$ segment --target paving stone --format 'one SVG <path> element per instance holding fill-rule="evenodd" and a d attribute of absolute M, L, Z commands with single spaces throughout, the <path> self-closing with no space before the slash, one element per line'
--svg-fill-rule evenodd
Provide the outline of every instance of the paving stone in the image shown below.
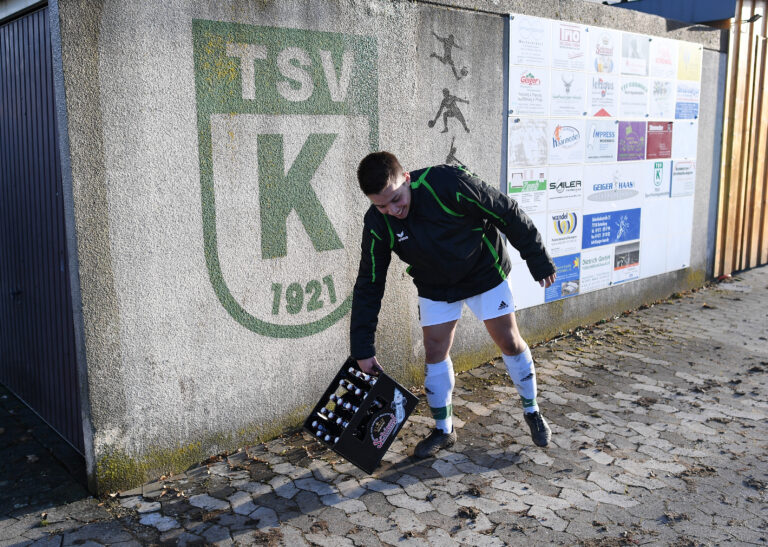
<path fill-rule="evenodd" d="M 272 492 L 272 488 L 268 485 L 263 483 L 248 481 L 234 481 L 231 485 L 239 490 L 248 492 L 256 496 Z"/>
<path fill-rule="evenodd" d="M 616 481 L 630 486 L 635 486 L 647 489 L 648 490 L 655 490 L 667 487 L 668 485 L 661 480 L 654 478 L 645 478 L 626 473 L 622 473 L 614 477 Z"/>
<path fill-rule="evenodd" d="M 460 481 L 464 474 L 459 471 L 455 464 L 449 462 L 442 459 L 437 459 L 432 466 L 441 476 L 446 477 L 451 477 L 455 478 Z"/>
<path fill-rule="evenodd" d="M 426 525 L 416 517 L 413 511 L 401 508 L 397 508 L 390 516 L 400 531 L 405 533 L 410 532 L 421 532 L 426 530 Z"/>
<path fill-rule="evenodd" d="M 351 540 L 356 547 L 381 547 L 383 546 L 377 534 L 373 530 L 366 528 L 361 528 L 356 531 L 348 535 L 347 538 Z"/>
<path fill-rule="evenodd" d="M 460 544 L 450 536 L 448 532 L 442 529 L 431 528 L 427 533 L 427 540 L 429 544 L 433 546 L 450 547 L 459 546 Z"/>
<path fill-rule="evenodd" d="M 190 497 L 189 503 L 194 506 L 209 511 L 229 510 L 230 506 L 228 502 L 215 498 L 206 494 L 201 494 Z"/>
<path fill-rule="evenodd" d="M 586 496 L 601 503 L 605 503 L 625 508 L 631 507 L 638 504 L 639 502 L 627 496 L 620 495 L 606 492 L 601 490 L 586 493 Z"/>
<path fill-rule="evenodd" d="M 488 498 L 463 495 L 455 498 L 456 503 L 461 506 L 468 507 L 473 507 L 486 514 L 495 512 L 501 509 L 502 505 L 498 502 Z"/>
<path fill-rule="evenodd" d="M 79 545 L 86 541 L 92 541 L 104 544 L 108 544 L 120 542 L 129 541 L 133 539 L 130 533 L 123 528 L 117 521 L 89 524 L 75 531 L 65 534 L 63 540 L 63 545 L 67 546 L 75 544 Z"/>
<path fill-rule="evenodd" d="M 309 545 L 300 530 L 291 526 L 283 525 L 280 530 L 282 534 L 284 545 L 294 547 L 308 547 Z"/>
<path fill-rule="evenodd" d="M 296 479 L 307 478 L 311 476 L 311 471 L 305 468 L 294 466 L 293 464 L 285 462 L 286 463 L 280 463 L 272 466 L 272 469 L 275 473 L 288 476 L 292 479 Z"/>
<path fill-rule="evenodd" d="M 470 402 L 465 406 L 474 413 L 480 416 L 491 416 L 491 410 L 485 406 L 478 403 Z"/>
<path fill-rule="evenodd" d="M 555 460 L 542 451 L 536 450 L 532 450 L 525 453 L 527 457 L 528 456 L 532 461 L 538 465 L 547 466 L 551 466 L 554 461 Z"/>
<path fill-rule="evenodd" d="M 312 545 L 317 545 L 321 547 L 342 547 L 346 546 L 350 547 L 354 547 L 354 544 L 351 539 L 342 537 L 341 538 L 334 536 L 333 537 L 315 533 L 310 534 L 305 534 L 305 539 Z"/>
<path fill-rule="evenodd" d="M 305 478 L 301 479 L 297 479 L 293 482 L 295 486 L 300 489 L 310 491 L 320 496 L 322 496 L 337 493 L 337 489 L 335 487 L 323 482 L 321 482 L 313 478 Z"/>
<path fill-rule="evenodd" d="M 266 507 L 259 507 L 248 516 L 257 522 L 257 528 L 260 529 L 279 526 L 279 521 L 276 513 L 273 509 Z"/>
<path fill-rule="evenodd" d="M 347 498 L 353 499 L 357 499 L 366 493 L 366 489 L 361 486 L 357 480 L 353 479 L 349 479 L 336 483 L 336 487 L 341 495 Z"/>
<path fill-rule="evenodd" d="M 222 547 L 230 545 L 233 545 L 233 543 L 229 530 L 221 526 L 213 525 L 206 530 L 203 535 L 207 543 Z"/>
<path fill-rule="evenodd" d="M 533 505 L 528 511 L 528 515 L 536 519 L 542 526 L 558 531 L 562 531 L 566 529 L 568 523 L 559 517 L 551 510 L 542 506 L 537 506 Z"/>
<path fill-rule="evenodd" d="M 589 448 L 591 449 L 583 449 L 578 452 L 588 457 L 598 463 L 602 465 L 608 465 L 613 462 L 614 458 L 613 457 L 598 449 Z"/>
<path fill-rule="evenodd" d="M 569 488 L 562 488 L 559 497 L 567 502 L 572 506 L 580 510 L 587 511 L 591 511 L 595 509 L 597 502 L 585 496 L 582 492 Z"/>
<path fill-rule="evenodd" d="M 418 514 L 429 511 L 434 510 L 434 508 L 429 502 L 413 498 L 404 493 L 402 494 L 396 494 L 387 496 L 387 501 L 393 505 L 402 508 L 410 510 Z"/>
<path fill-rule="evenodd" d="M 378 532 L 383 532 L 392 528 L 395 524 L 387 518 L 376 515 L 374 515 L 367 511 L 361 511 L 349 515 L 348 518 L 351 522 L 358 526 L 370 528 Z"/>
<path fill-rule="evenodd" d="M 625 485 L 620 483 L 604 473 L 593 471 L 588 476 L 587 480 L 593 482 L 606 492 L 613 493 L 624 493 L 626 489 Z"/>
<path fill-rule="evenodd" d="M 489 468 L 478 464 L 472 461 L 468 461 L 466 462 L 462 462 L 455 464 L 455 467 L 462 473 L 470 475 L 479 475 L 488 477 L 497 476 L 499 475 L 499 472 L 495 470 Z"/>
<path fill-rule="evenodd" d="M 289 499 L 293 498 L 297 494 L 299 490 L 288 477 L 278 475 L 271 480 L 269 484 L 274 490 L 277 495 L 284 498 Z"/>
<path fill-rule="evenodd" d="M 216 517 L 215 523 L 228 529 L 232 532 L 252 528 L 254 521 L 247 516 L 231 513 L 224 513 Z"/>
<path fill-rule="evenodd" d="M 366 505 L 358 499 L 350 499 L 338 494 L 332 494 L 325 496 L 321 496 L 321 502 L 325 505 L 337 508 L 348 514 L 357 512 L 366 511 L 367 509 Z"/>
<path fill-rule="evenodd" d="M 228 500 L 232 508 L 233 512 L 239 515 L 248 515 L 258 508 L 253 502 L 253 498 L 249 493 L 240 491 L 230 496 Z"/>
<path fill-rule="evenodd" d="M 396 481 L 404 490 L 406 494 L 414 498 L 423 500 L 430 494 L 431 490 L 421 481 L 415 477 L 405 474 Z"/>
<path fill-rule="evenodd" d="M 489 488 L 486 494 L 486 497 L 492 500 L 497 501 L 504 510 L 513 512 L 522 511 L 526 511 L 529 506 L 522 502 L 520 496 L 517 495 L 511 492 L 500 490 L 493 488 Z M 434 499 L 432 503 L 434 504 Z"/>
<path fill-rule="evenodd" d="M 545 496 L 533 493 L 528 495 L 520 496 L 520 501 L 529 506 L 542 507 L 553 510 L 563 509 L 570 506 L 570 502 L 564 499 L 556 497 Z"/>
<path fill-rule="evenodd" d="M 139 520 L 140 524 L 147 526 L 151 526 L 157 529 L 158 531 L 163 532 L 180 527 L 179 523 L 173 518 L 164 516 L 159 513 L 147 513 Z"/>
<path fill-rule="evenodd" d="M 488 532 L 493 530 L 494 526 L 488 518 L 484 513 L 479 513 L 475 518 L 468 521 L 466 525 L 468 529 L 472 530 L 479 533 L 483 533 Z"/>
<path fill-rule="evenodd" d="M 667 451 L 662 450 L 654 446 L 650 446 L 646 444 L 638 447 L 638 452 L 645 454 L 659 461 L 668 462 L 674 461 L 675 456 L 671 454 Z"/>
<path fill-rule="evenodd" d="M 56 535 L 50 536 L 43 537 L 35 541 L 30 543 L 31 546 L 36 547 L 60 547 L 63 542 L 63 535 Z"/>
<path fill-rule="evenodd" d="M 499 547 L 504 545 L 502 540 L 493 536 L 479 533 L 473 530 L 468 529 L 464 529 L 453 536 L 453 539 L 463 545 L 467 545 L 477 547 Z"/>

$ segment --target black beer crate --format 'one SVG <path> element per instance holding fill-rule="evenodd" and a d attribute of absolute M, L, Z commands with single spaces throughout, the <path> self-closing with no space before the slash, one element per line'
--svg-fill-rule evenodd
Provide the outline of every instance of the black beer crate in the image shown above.
<path fill-rule="evenodd" d="M 341 368 L 304 423 L 304 429 L 314 437 L 351 463 L 369 474 L 375 470 L 418 402 L 418 398 L 384 372 L 372 377 L 376 381 L 371 385 L 359 368 L 356 361 L 350 357 Z M 364 392 L 358 397 L 354 396 L 354 387 Z M 324 428 L 319 437 L 315 422 Z M 344 403 L 350 403 L 350 409 L 342 408 Z M 340 416 L 342 424 L 334 423 Z M 348 382 L 355 386 L 350 390 Z"/>

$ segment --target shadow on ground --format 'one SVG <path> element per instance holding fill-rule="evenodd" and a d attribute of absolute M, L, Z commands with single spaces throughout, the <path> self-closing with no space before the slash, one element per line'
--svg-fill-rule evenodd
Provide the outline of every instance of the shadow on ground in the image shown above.
<path fill-rule="evenodd" d="M 17 517 L 35 512 L 42 513 L 48 508 L 57 507 L 90 497 L 87 489 L 84 462 L 83 458 L 63 440 L 44 422 L 12 393 L 0 385 L 0 520 L 10 517 Z"/>

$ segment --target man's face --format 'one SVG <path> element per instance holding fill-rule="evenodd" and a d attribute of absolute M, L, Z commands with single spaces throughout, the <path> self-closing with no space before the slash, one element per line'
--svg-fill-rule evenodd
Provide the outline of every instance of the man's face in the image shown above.
<path fill-rule="evenodd" d="M 401 220 L 406 218 L 408 214 L 411 199 L 410 178 L 410 174 L 407 171 L 397 178 L 396 182 L 388 184 L 381 192 L 367 196 L 370 200 L 382 214 L 387 214 Z"/>

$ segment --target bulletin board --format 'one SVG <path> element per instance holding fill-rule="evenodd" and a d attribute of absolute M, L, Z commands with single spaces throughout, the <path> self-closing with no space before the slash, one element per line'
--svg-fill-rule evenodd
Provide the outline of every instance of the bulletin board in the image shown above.
<path fill-rule="evenodd" d="M 688 267 L 691 249 L 700 89 L 703 48 L 697 44 L 556 20 L 513 14 L 509 16 L 508 89 L 507 192 L 533 220 L 557 266 L 557 283 L 545 290 L 533 281 L 519 253 L 510 246 L 511 272 L 517 310 Z"/>

